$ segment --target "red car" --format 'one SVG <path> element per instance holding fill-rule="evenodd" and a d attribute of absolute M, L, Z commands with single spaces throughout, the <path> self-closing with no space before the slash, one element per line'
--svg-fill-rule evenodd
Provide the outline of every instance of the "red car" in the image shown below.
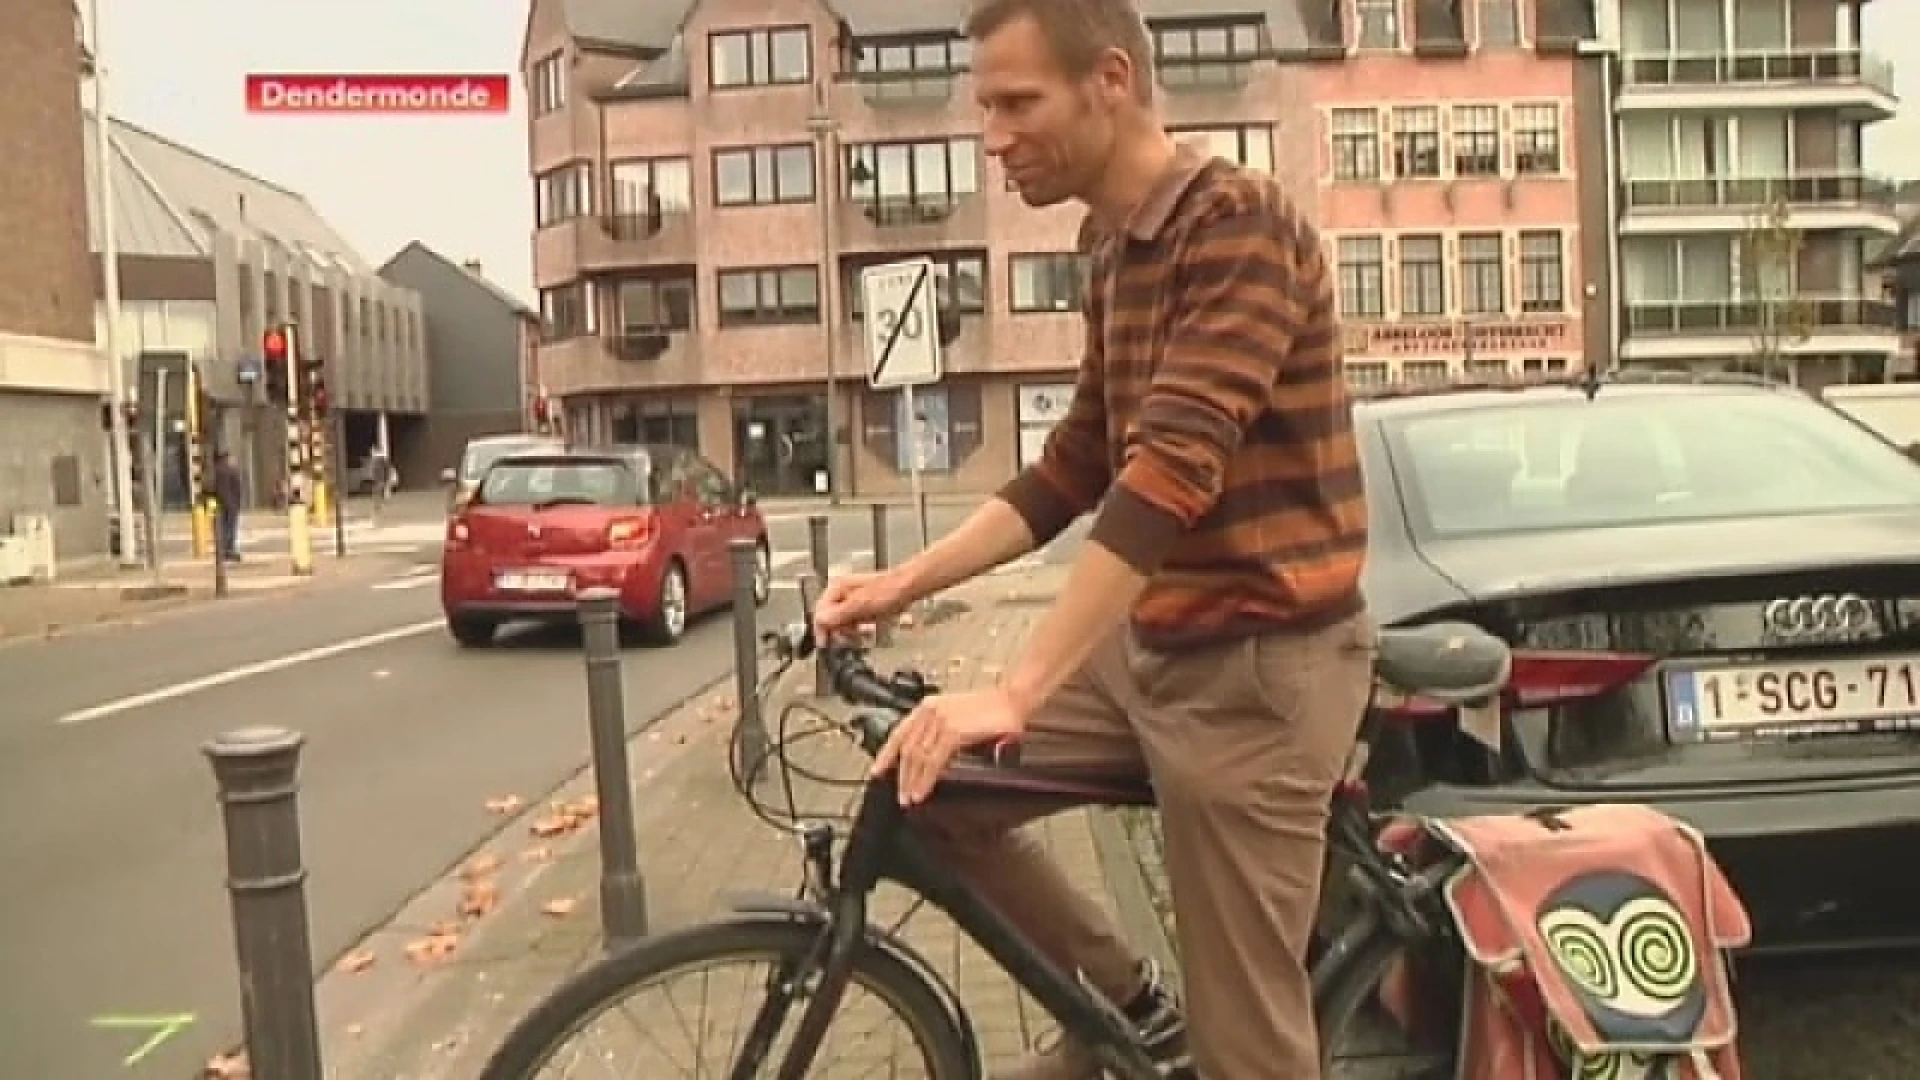
<path fill-rule="evenodd" d="M 766 603 L 771 587 L 771 555 L 766 524 L 751 492 L 737 492 L 718 468 L 691 451 L 672 446 L 646 445 L 525 451 L 500 458 L 483 473 L 469 502 L 449 521 L 443 553 L 441 596 L 449 632 L 463 647 L 490 645 L 500 624 L 516 620 L 574 621 L 578 592 L 600 586 L 619 590 L 622 618 L 664 644 L 679 640 L 694 615 L 730 604 L 734 587 L 730 542 L 743 537 L 758 544 L 753 593 L 757 605 Z"/>

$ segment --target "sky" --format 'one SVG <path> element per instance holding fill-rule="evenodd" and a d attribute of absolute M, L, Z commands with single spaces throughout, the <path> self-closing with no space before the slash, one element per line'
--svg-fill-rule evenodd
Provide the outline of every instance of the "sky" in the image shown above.
<path fill-rule="evenodd" d="M 490 279 L 531 300 L 531 189 L 526 167 L 526 123 L 517 66 L 527 0 L 99 0 L 104 31 L 111 113 L 305 195 L 316 210 L 377 266 L 415 238 L 453 260 L 478 259 Z M 440 117 L 248 115 L 242 90 L 247 73 L 513 73 L 514 104 L 508 114 Z M 1897 69 L 1898 88 L 1906 104 L 1901 116 L 1868 129 L 1867 167 L 1900 179 L 1920 178 L 1920 57 Z M 1869 45 L 1920 39 L 1920 0 L 1870 0 L 1864 39 Z"/>

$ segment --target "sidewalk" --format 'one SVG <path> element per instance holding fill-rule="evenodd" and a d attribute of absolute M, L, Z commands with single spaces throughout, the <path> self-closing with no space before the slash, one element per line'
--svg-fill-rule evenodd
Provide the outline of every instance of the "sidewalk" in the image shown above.
<path fill-rule="evenodd" d="M 584 774 L 527 810 L 518 792 L 473 811 L 513 817 L 507 828 L 348 954 L 319 982 L 322 1034 L 329 1076 L 347 1080 L 469 1080 L 512 1023 L 564 977 L 592 959 L 600 947 L 597 838 L 593 836 L 591 778 Z M 791 895 L 801 878 L 798 844 L 754 817 L 726 776 L 725 747 L 733 716 L 731 691 L 710 691 L 641 731 L 631 742 L 641 857 L 653 930 L 661 931 L 722 915 L 729 895 L 757 891 Z M 915 664 L 949 689 L 993 679 L 1025 640 L 1063 570 L 1051 567 L 982 581 L 955 593 L 951 617 L 900 633 L 893 648 L 876 652 L 875 665 Z M 910 916 L 903 933 L 959 991 L 973 1018 L 990 1068 L 1017 1056 L 1052 1027 L 1051 1021 L 940 913 L 924 907 Z M 1035 826 L 1072 875 L 1101 896 L 1106 881 L 1091 812 L 1074 812 Z M 810 741 L 798 751 L 810 767 L 849 779 L 860 777 L 866 760 L 842 742 Z M 907 911 L 898 889 L 877 897 L 875 917 L 890 926 Z M 838 807 L 855 793 L 815 787 L 801 802 Z M 811 672 L 795 668 L 778 699 L 810 690 Z M 731 1001 L 719 1009 L 722 1021 L 737 1012 Z M 1115 905 L 1129 924 L 1141 916 Z"/>

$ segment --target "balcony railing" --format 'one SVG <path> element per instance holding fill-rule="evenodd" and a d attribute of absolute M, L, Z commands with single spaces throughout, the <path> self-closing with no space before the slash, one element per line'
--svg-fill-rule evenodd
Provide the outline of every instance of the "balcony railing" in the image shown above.
<path fill-rule="evenodd" d="M 1855 171 L 1827 173 L 1805 172 L 1787 176 L 1630 179 L 1624 182 L 1626 206 L 1630 209 L 1672 209 L 1743 208 L 1773 206 L 1866 205 L 1891 208 L 1897 187 L 1891 180 Z"/>
<path fill-rule="evenodd" d="M 1786 49 L 1778 50 L 1738 50 L 1727 52 L 1676 52 L 1627 56 L 1624 62 L 1624 83 L 1630 87 L 1694 87 L 1815 84 L 1862 84 L 1881 93 L 1894 94 L 1894 74 L 1892 64 L 1858 49 Z"/>
<path fill-rule="evenodd" d="M 1787 333 L 1800 328 L 1811 331 L 1843 329 L 1892 331 L 1898 327 L 1898 310 L 1890 301 L 1853 297 L 1799 296 L 1787 301 L 1765 302 L 1742 299 L 1630 304 L 1626 310 L 1629 333 L 1656 334 Z"/>
<path fill-rule="evenodd" d="M 893 71 L 861 71 L 848 74 L 843 78 L 856 84 L 864 100 L 870 105 L 910 107 L 941 104 L 951 99 L 958 79 L 965 72 L 961 70 L 922 68 Z"/>
<path fill-rule="evenodd" d="M 849 197 L 849 204 L 855 206 L 872 224 L 885 228 L 896 228 L 942 224 L 950 220 L 967 196 L 956 194 L 928 194 L 916 196 Z"/>
<path fill-rule="evenodd" d="M 1163 56 L 1156 58 L 1157 77 L 1161 86 L 1172 92 L 1200 93 L 1237 91 L 1247 85 L 1252 77 L 1255 58 L 1242 56 Z"/>

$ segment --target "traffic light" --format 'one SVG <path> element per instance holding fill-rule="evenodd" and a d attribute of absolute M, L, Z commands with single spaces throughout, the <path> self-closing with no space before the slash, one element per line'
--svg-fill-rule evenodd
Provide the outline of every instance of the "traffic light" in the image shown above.
<path fill-rule="evenodd" d="M 277 405 L 285 406 L 289 400 L 290 381 L 289 360 L 292 349 L 292 329 L 282 324 L 269 327 L 264 333 L 262 343 L 262 356 L 264 380 L 269 401 Z"/>
<path fill-rule="evenodd" d="M 551 405 L 550 400 L 543 391 L 533 399 L 532 406 L 533 417 L 539 432 L 546 432 L 551 420 Z"/>
<path fill-rule="evenodd" d="M 320 360 L 314 359 L 308 363 L 306 370 L 306 401 L 308 409 L 308 415 L 313 422 L 318 423 L 326 419 L 330 405 L 330 398 L 325 376 L 325 365 Z"/>

